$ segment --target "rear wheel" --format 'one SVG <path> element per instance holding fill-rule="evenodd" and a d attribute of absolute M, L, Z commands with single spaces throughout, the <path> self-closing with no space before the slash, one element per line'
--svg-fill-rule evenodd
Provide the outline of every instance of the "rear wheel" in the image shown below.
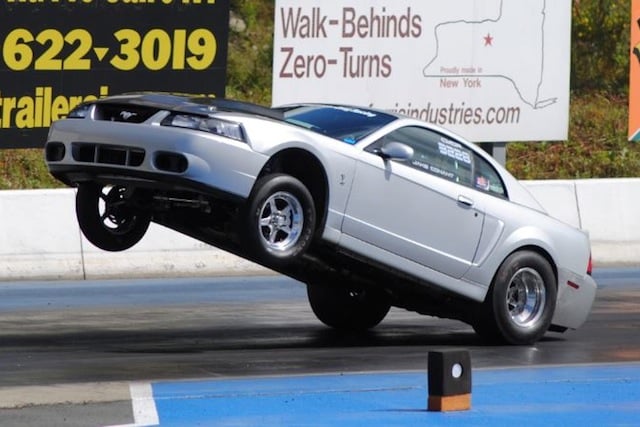
<path fill-rule="evenodd" d="M 97 247 L 109 251 L 121 251 L 131 247 L 140 241 L 148 229 L 151 219 L 150 213 L 135 207 L 131 199 L 127 197 L 127 188 L 122 186 L 105 186 L 89 183 L 79 185 L 76 197 L 76 213 L 80 228 L 87 239 Z"/>
<path fill-rule="evenodd" d="M 520 251 L 512 254 L 503 262 L 496 275 L 489 291 L 489 295 L 480 309 L 481 310 L 473 325 L 476 332 L 493 341 L 500 341 L 518 345 L 524 345 L 531 344 L 539 340 L 549 328 L 555 308 L 557 291 L 555 274 L 549 262 L 539 254 L 531 251 Z"/>
<path fill-rule="evenodd" d="M 312 309 L 317 318 L 325 324 L 336 329 L 345 330 L 364 330 L 372 328 L 380 323 L 390 310 L 390 304 L 388 298 L 381 292 L 370 289 L 364 289 L 348 285 L 342 286 L 332 284 L 328 286 L 308 283 L 307 288 L 308 298 Z"/>

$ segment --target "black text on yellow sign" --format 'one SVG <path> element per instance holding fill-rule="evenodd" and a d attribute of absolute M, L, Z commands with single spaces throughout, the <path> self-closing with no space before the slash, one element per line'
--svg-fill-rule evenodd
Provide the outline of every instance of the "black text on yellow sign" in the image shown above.
<path fill-rule="evenodd" d="M 16 28 L 8 33 L 2 43 L 2 58 L 7 69 L 14 71 L 34 70 L 39 71 L 84 71 L 91 70 L 98 66 L 103 69 L 107 64 L 117 70 L 128 71 L 141 67 L 150 71 L 167 70 L 204 70 L 210 67 L 216 58 L 217 48 L 217 40 L 212 31 L 206 28 L 168 30 L 159 28 L 151 29 L 143 33 L 134 28 L 122 28 L 113 32 L 113 39 L 115 46 L 94 46 L 93 36 L 89 30 L 84 28 L 76 28 L 63 33 L 57 29 L 45 29 L 36 33 L 27 28 Z"/>
<path fill-rule="evenodd" d="M 53 121 L 60 119 L 66 116 L 70 110 L 83 102 L 90 101 L 109 95 L 109 87 L 105 86 L 100 86 L 97 94 L 85 95 L 74 95 L 68 96 L 60 94 L 55 94 L 53 88 L 49 87 L 36 87 L 34 95 L 27 95 L 19 97 L 9 97 L 3 96 L 0 92 L 0 129 L 7 129 L 15 127 L 22 129 L 27 128 L 34 128 L 51 125 Z"/>

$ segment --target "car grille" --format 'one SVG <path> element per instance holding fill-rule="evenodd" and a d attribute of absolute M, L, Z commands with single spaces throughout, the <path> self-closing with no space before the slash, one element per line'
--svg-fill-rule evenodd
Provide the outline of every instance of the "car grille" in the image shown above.
<path fill-rule="evenodd" d="M 143 149 L 131 147 L 99 144 L 91 143 L 72 143 L 72 155 L 75 160 L 81 162 L 137 167 L 141 165 L 144 160 L 145 152 Z"/>
<path fill-rule="evenodd" d="M 93 116 L 93 120 L 133 123 L 142 123 L 158 112 L 160 110 L 151 107 L 134 105 L 104 104 L 99 103 L 95 105 L 95 110 Z"/>

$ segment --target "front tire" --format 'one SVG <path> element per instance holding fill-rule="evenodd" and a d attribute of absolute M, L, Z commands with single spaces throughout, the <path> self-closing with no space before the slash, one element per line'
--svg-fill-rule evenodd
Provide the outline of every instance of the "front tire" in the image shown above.
<path fill-rule="evenodd" d="M 556 303 L 557 287 L 555 274 L 549 262 L 542 256 L 535 252 L 523 250 L 512 254 L 501 265 L 490 288 L 488 297 L 480 308 L 480 312 L 473 325 L 476 332 L 492 341 L 498 341 L 516 345 L 529 345 L 535 343 L 546 333 L 551 323 Z"/>
<path fill-rule="evenodd" d="M 381 292 L 371 289 L 364 289 L 347 285 L 341 286 L 337 284 L 325 285 L 308 283 L 307 290 L 309 303 L 316 317 L 326 325 L 339 330 L 350 330 L 357 331 L 366 330 L 374 327 L 382 321 L 390 310 L 390 304 L 388 298 Z"/>
<path fill-rule="evenodd" d="M 252 254 L 260 260 L 272 265 L 285 265 L 301 257 L 311 244 L 315 228 L 316 214 L 313 198 L 306 186 L 299 180 L 291 176 L 283 174 L 274 174 L 262 178 L 257 181 L 249 198 L 244 216 L 243 233 L 247 244 Z"/>
<path fill-rule="evenodd" d="M 91 183 L 80 184 L 76 196 L 76 214 L 80 228 L 86 238 L 97 247 L 107 251 L 122 251 L 131 247 L 140 241 L 145 234 L 150 224 L 151 216 L 149 212 L 138 209 L 132 204 L 131 200 L 125 197 L 127 189 L 121 186 L 107 187 Z"/>

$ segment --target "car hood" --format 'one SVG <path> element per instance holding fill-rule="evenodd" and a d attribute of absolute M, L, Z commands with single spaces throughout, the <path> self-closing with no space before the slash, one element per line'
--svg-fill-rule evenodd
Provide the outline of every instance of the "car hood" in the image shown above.
<path fill-rule="evenodd" d="M 92 102 L 96 104 L 113 104 L 143 106 L 163 110 L 205 115 L 211 115 L 220 112 L 234 112 L 252 114 L 279 120 L 283 120 L 283 113 L 278 110 L 265 107 L 256 104 L 222 98 L 217 98 L 169 93 L 147 92 L 134 92 L 102 98 Z"/>

